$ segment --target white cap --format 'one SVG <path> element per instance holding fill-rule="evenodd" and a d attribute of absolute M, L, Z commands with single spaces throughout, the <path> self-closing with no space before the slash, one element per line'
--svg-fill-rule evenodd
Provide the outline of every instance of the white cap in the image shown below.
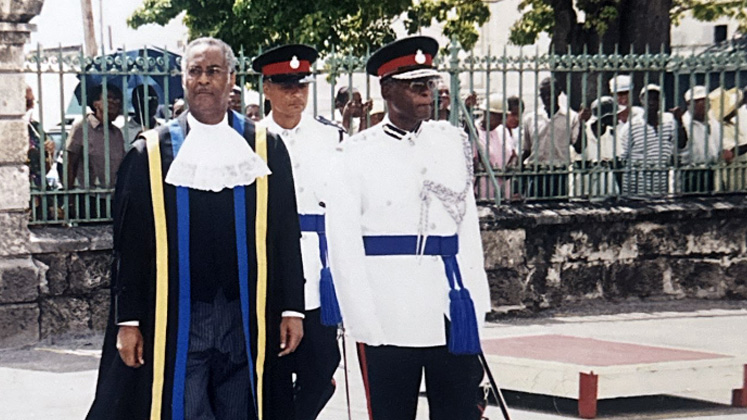
<path fill-rule="evenodd" d="M 704 99 L 709 95 L 705 87 L 700 85 L 697 85 L 685 92 L 684 97 L 685 101 L 689 102 L 695 100 Z"/>
<path fill-rule="evenodd" d="M 647 85 L 641 89 L 639 96 L 640 99 L 644 99 L 646 92 L 651 92 L 656 91 L 654 92 L 661 93 L 661 89 L 659 85 L 655 84 L 649 84 Z"/>
<path fill-rule="evenodd" d="M 488 99 L 484 103 L 482 109 L 484 111 L 495 113 L 504 113 L 504 99 L 503 95 L 496 93 L 489 95 Z"/>
<path fill-rule="evenodd" d="M 611 93 L 614 94 L 624 92 L 629 92 L 631 88 L 631 77 L 628 75 L 619 75 L 609 80 L 609 88 Z"/>
<path fill-rule="evenodd" d="M 439 76 L 439 72 L 434 68 L 419 68 L 421 69 L 416 69 L 397 74 L 390 76 L 394 79 L 401 80 L 408 80 L 424 78 L 430 78 Z"/>

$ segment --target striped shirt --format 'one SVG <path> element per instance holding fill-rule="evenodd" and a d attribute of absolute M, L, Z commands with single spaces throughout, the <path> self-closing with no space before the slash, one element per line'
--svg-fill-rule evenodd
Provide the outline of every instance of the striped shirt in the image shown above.
<path fill-rule="evenodd" d="M 651 126 L 642 118 L 635 118 L 630 124 L 626 124 L 619 133 L 622 144 L 622 156 L 626 161 L 626 170 L 623 175 L 623 181 L 622 188 L 623 194 L 644 195 L 659 195 L 668 193 L 668 172 L 676 141 L 677 124 L 671 113 L 663 113 L 661 120 L 661 124 L 658 129 Z"/>

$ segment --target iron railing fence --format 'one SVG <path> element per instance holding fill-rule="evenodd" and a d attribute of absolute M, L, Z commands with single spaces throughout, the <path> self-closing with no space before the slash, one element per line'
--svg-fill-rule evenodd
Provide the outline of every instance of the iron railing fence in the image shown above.
<path fill-rule="evenodd" d="M 747 56 L 740 51 L 684 56 L 661 54 L 547 54 L 519 52 L 479 56 L 464 52 L 454 42 L 436 61 L 445 81 L 441 94 L 434 92 L 434 118 L 446 118 L 453 124 L 463 127 L 475 151 L 475 193 L 480 201 L 501 204 L 540 200 L 593 200 L 743 193 L 747 187 L 747 109 L 740 89 L 747 83 Z M 131 122 L 134 109 L 147 116 L 155 105 L 167 120 L 176 98 L 183 96 L 180 80 L 180 56 L 162 50 L 145 48 L 96 57 L 45 52 L 39 49 L 28 56 L 24 71 L 39 97 L 37 130 L 29 129 L 32 196 L 30 224 L 72 224 L 111 221 L 114 168 L 122 158 L 121 150 L 142 126 Z M 366 58 L 334 52 L 313 66 L 315 81 L 310 94 L 308 112 L 339 121 L 340 113 L 333 108 L 336 91 L 339 86 L 357 87 L 364 101 L 379 96 L 378 82 L 364 73 Z M 116 97 L 102 103 L 100 116 L 105 124 L 87 123 L 80 115 L 92 92 L 100 84 L 103 98 L 118 90 L 124 93 L 119 103 Z M 254 87 L 260 94 L 250 101 L 263 104 L 262 81 L 251 69 L 251 56 L 238 52 L 237 84 Z M 623 107 L 625 95 L 609 93 L 625 81 L 608 82 L 623 74 L 629 76 L 629 101 L 635 106 Z M 140 84 L 147 85 L 145 97 L 156 96 L 159 102 L 144 101 L 138 108 L 132 106 L 131 92 Z M 686 103 L 683 94 L 699 84 L 707 97 Z M 540 97 L 542 82 L 546 77 L 555 77 L 545 95 L 546 105 Z M 245 90 L 241 91 L 241 112 L 251 104 Z M 34 132 L 38 134 L 38 146 L 53 140 L 56 148 L 34 147 Z M 57 129 L 43 129 L 50 118 L 61 121 Z M 122 141 L 114 129 L 103 130 L 111 121 L 122 132 Z M 639 97 L 642 87 L 656 83 L 660 90 L 648 89 Z M 684 113 L 682 126 L 671 122 Z M 113 106 L 126 110 L 126 119 Z M 71 125 L 76 109 L 78 121 Z M 608 95 L 611 99 L 593 101 Z"/>

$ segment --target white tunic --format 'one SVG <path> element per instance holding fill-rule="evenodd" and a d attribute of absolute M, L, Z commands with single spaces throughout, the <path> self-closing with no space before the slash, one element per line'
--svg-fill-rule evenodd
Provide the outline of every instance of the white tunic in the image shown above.
<path fill-rule="evenodd" d="M 292 163 L 297 204 L 299 214 L 320 215 L 325 214 L 324 202 L 327 194 L 330 163 L 340 141 L 340 131 L 337 127 L 325 124 L 304 113 L 297 126 L 291 129 L 285 129 L 276 124 L 271 113 L 262 120 L 270 131 L 279 135 L 287 147 Z M 313 232 L 302 232 L 301 245 L 305 282 L 305 310 L 312 310 L 320 307 L 320 297 L 319 286 L 321 265 L 318 234 Z"/>
<path fill-rule="evenodd" d="M 682 117 L 683 125 L 688 137 L 688 142 L 684 149 L 680 149 L 679 153 L 682 164 L 705 164 L 717 162 L 721 156 L 720 146 L 721 140 L 720 126 L 718 122 L 707 114 L 707 124 L 692 118 L 691 114 L 688 110 Z"/>
<path fill-rule="evenodd" d="M 490 310 L 490 299 L 484 264 L 479 224 L 472 187 L 471 150 L 462 131 L 444 122 L 424 121 L 414 133 L 396 133 L 387 117 L 381 123 L 350 138 L 341 145 L 333 172 L 331 193 L 327 208 L 327 230 L 330 249 L 330 262 L 346 329 L 354 340 L 372 345 L 391 345 L 411 347 L 426 347 L 446 345 L 444 316 L 449 314 L 449 287 L 443 263 L 439 256 L 365 256 L 363 235 L 416 235 L 420 232 L 427 236 L 459 236 L 458 260 L 465 286 L 469 289 L 475 304 L 478 322 L 481 326 L 486 312 Z M 443 185 L 450 190 L 461 194 L 461 199 L 446 205 L 432 191 L 424 194 L 431 200 L 427 207 L 421 197 L 427 181 Z"/>

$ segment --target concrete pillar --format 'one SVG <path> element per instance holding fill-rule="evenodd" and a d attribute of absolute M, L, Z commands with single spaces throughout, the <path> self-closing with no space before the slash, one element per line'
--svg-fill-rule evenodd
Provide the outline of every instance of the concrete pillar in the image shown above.
<path fill-rule="evenodd" d="M 29 234 L 27 224 L 30 195 L 28 173 L 25 163 L 28 140 L 27 128 L 22 118 L 25 112 L 25 79 L 21 71 L 24 61 L 24 45 L 28 42 L 31 31 L 35 30 L 35 25 L 27 23 L 42 10 L 43 0 L 0 0 L 0 69 L 3 73 L 0 77 L 0 347 L 16 346 L 33 342 L 39 339 L 39 306 L 38 302 L 40 271 L 33 262 L 28 250 Z"/>

